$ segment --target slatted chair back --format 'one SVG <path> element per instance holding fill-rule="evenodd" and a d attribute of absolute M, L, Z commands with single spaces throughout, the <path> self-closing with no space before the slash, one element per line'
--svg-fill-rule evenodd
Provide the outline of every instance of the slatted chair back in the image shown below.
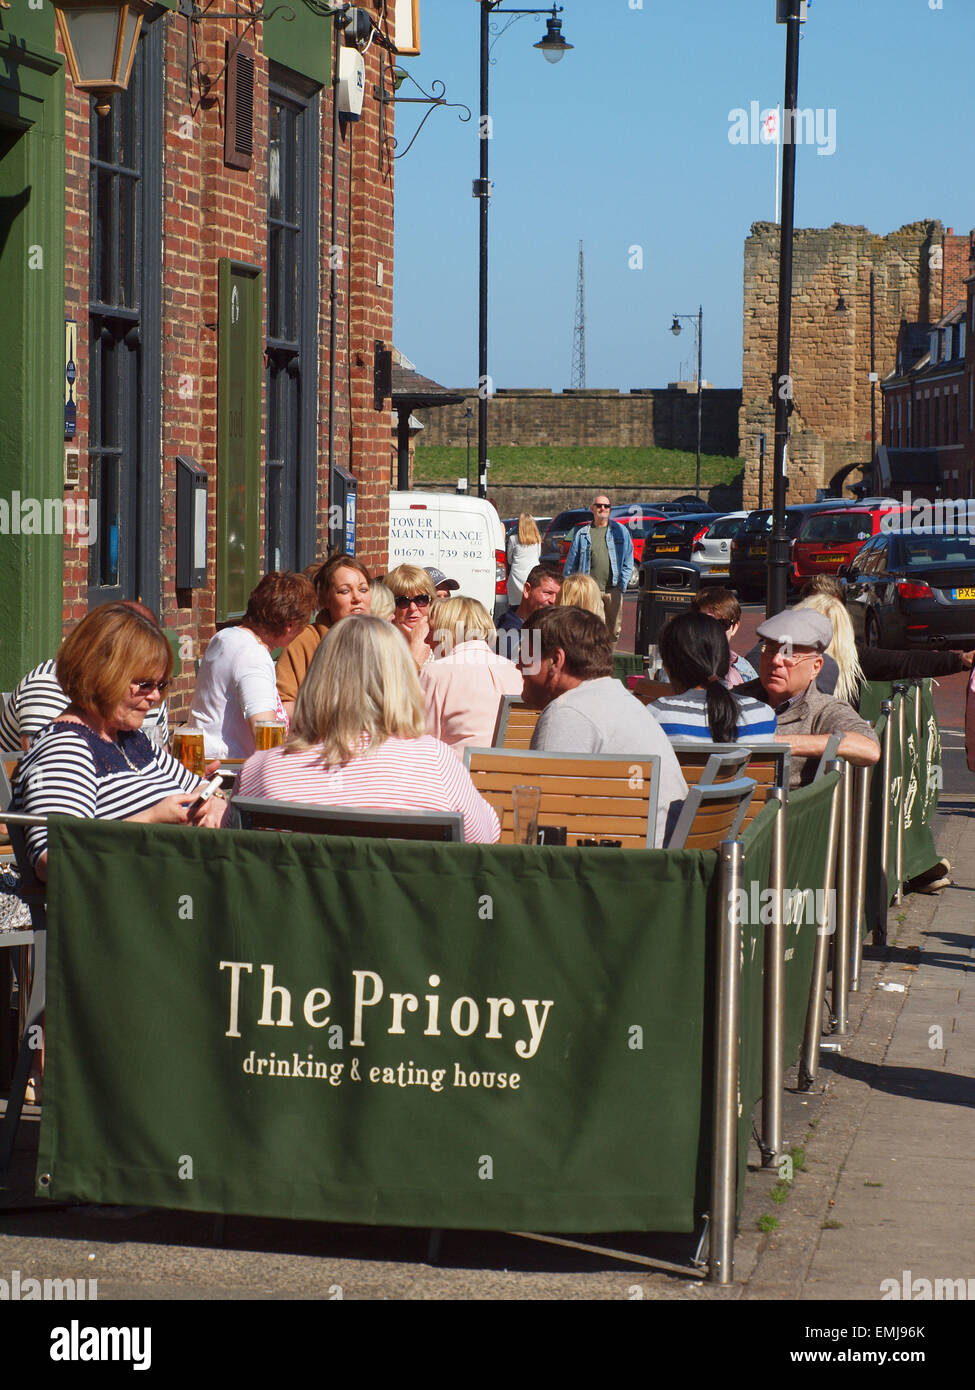
<path fill-rule="evenodd" d="M 530 749 L 531 740 L 540 712 L 529 707 L 517 696 L 506 695 L 502 698 L 491 746 L 498 748 Z"/>
<path fill-rule="evenodd" d="M 785 744 L 770 743 L 759 745 L 751 745 L 747 774 L 757 785 L 742 825 L 743 831 L 759 813 L 765 804 L 773 788 L 782 788 L 787 799 L 790 774 L 790 747 Z"/>
<path fill-rule="evenodd" d="M 668 849 L 714 850 L 725 840 L 738 838 L 756 785 L 749 777 L 730 782 L 691 787 L 675 828 L 668 842 Z"/>
<path fill-rule="evenodd" d="M 580 839 L 618 839 L 624 848 L 653 847 L 661 767 L 657 756 L 615 756 L 466 748 L 464 761 L 479 792 L 491 803 L 501 819 L 501 843 L 514 843 L 513 788 L 524 784 L 541 788 L 539 826 L 565 827 L 567 846 L 575 846 Z"/>
<path fill-rule="evenodd" d="M 749 746 L 741 744 L 715 744 L 705 740 L 691 739 L 673 739 L 671 743 L 688 786 L 732 781 L 742 776 L 748 766 L 751 750 Z"/>
<path fill-rule="evenodd" d="M 0 756 L 0 811 L 4 811 L 9 808 L 12 798 L 12 786 L 19 761 L 23 754 L 19 753 L 5 753 Z"/>
<path fill-rule="evenodd" d="M 362 837 L 463 842 L 463 818 L 460 813 L 425 810 L 398 812 L 380 808 L 363 808 L 295 803 L 258 798 L 234 797 L 230 803 L 235 820 L 241 829 L 269 830 Z"/>
<path fill-rule="evenodd" d="M 660 698 L 673 696 L 675 692 L 671 683 L 648 679 L 644 679 L 634 685 L 631 691 L 645 706 Z"/>

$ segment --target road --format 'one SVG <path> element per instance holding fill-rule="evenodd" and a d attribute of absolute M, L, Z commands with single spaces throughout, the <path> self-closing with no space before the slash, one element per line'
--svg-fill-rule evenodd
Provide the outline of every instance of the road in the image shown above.
<path fill-rule="evenodd" d="M 975 777 L 967 769 L 964 742 L 964 717 L 968 674 L 960 673 L 953 676 L 941 678 L 934 685 L 935 709 L 942 737 L 944 790 L 946 794 L 975 793 Z M 764 618 L 764 606 L 759 603 L 744 604 L 741 629 L 734 640 L 735 649 L 744 654 L 754 645 L 758 626 Z M 624 606 L 623 624 L 619 647 L 623 651 L 633 651 L 636 613 L 636 594 L 628 594 Z"/>

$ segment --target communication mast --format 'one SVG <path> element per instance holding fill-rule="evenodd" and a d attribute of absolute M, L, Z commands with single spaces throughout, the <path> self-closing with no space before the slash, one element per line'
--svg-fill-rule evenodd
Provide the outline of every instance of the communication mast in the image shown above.
<path fill-rule="evenodd" d="M 586 338 L 585 315 L 585 267 L 583 241 L 579 242 L 575 324 L 574 331 L 571 376 L 571 389 L 584 389 L 586 385 Z"/>

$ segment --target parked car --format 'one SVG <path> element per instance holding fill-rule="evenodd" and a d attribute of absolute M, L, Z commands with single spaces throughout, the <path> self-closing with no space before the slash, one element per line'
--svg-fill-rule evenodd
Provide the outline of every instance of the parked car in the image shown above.
<path fill-rule="evenodd" d="M 562 565 L 567 548 L 562 552 L 559 543 L 566 538 L 579 526 L 592 521 L 592 511 L 587 508 L 577 508 L 561 512 L 552 521 L 542 534 L 541 562 Z"/>
<path fill-rule="evenodd" d="M 836 574 L 842 566 L 848 565 L 865 541 L 882 530 L 882 519 L 894 512 L 903 514 L 904 510 L 900 503 L 888 504 L 859 504 L 835 508 L 807 516 L 801 523 L 792 548 L 792 582 L 798 588 L 809 578 L 817 574 Z"/>
<path fill-rule="evenodd" d="M 439 568 L 445 575 L 458 581 L 460 594 L 479 600 L 491 615 L 498 616 L 507 609 L 507 572 L 504 529 L 494 505 L 486 499 L 451 493 L 391 492 L 389 499 L 389 569 L 403 563 Z"/>
<path fill-rule="evenodd" d="M 736 588 L 742 597 L 754 597 L 765 593 L 767 572 L 767 539 L 771 528 L 772 512 L 769 507 L 750 512 L 740 531 L 732 538 L 729 581 L 732 587 Z M 838 507 L 846 508 L 849 504 L 843 499 L 836 498 L 818 502 L 787 507 L 785 511 L 785 528 L 790 540 L 794 539 L 803 521 L 809 516 Z"/>
<path fill-rule="evenodd" d="M 745 511 L 737 511 L 718 516 L 693 546 L 690 559 L 698 566 L 702 582 L 709 581 L 723 582 L 730 577 L 731 544 L 733 538 L 742 527 L 749 513 Z"/>
<path fill-rule="evenodd" d="M 710 512 L 702 514 L 673 514 L 656 523 L 645 539 L 642 558 L 643 562 L 655 559 L 670 559 L 691 562 L 693 549 L 715 521 L 715 514 Z"/>
<path fill-rule="evenodd" d="M 946 528 L 881 532 L 867 541 L 840 574 L 846 581 L 846 605 L 857 637 L 870 646 L 895 649 L 944 645 L 968 650 L 975 646 L 975 534 Z"/>

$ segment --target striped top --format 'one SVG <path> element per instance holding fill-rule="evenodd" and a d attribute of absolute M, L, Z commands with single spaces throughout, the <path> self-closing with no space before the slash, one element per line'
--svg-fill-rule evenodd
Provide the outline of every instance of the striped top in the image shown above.
<path fill-rule="evenodd" d="M 37 736 L 19 763 L 11 810 L 34 815 L 60 814 L 88 818 L 123 820 L 153 807 L 170 795 L 193 792 L 203 781 L 165 751 L 152 743 L 142 730 L 122 730 L 117 742 L 106 742 L 86 726 L 62 721 L 51 724 Z M 26 830 L 27 847 L 34 864 L 46 850 L 47 835 L 45 826 Z"/>
<path fill-rule="evenodd" d="M 31 739 L 64 711 L 69 701 L 56 678 L 56 661 L 52 659 L 41 663 L 22 678 L 0 710 L 0 752 L 21 752 L 21 737 Z M 152 707 L 145 717 L 142 728 L 155 742 L 168 743 L 169 733 L 166 703 L 162 701 Z M 152 733 L 153 729 L 159 730 L 157 736 Z"/>
<path fill-rule="evenodd" d="M 409 812 L 419 810 L 461 812 L 466 843 L 495 843 L 501 832 L 494 809 L 478 794 L 467 770 L 448 746 L 427 735 L 414 739 L 389 738 L 377 751 L 354 758 L 344 764 L 328 767 L 323 764 L 320 747 L 287 753 L 282 746 L 255 754 L 247 760 L 239 774 L 236 795 L 302 803 Z"/>
<path fill-rule="evenodd" d="M 656 717 L 667 737 L 671 739 L 686 738 L 713 741 L 708 723 L 705 691 L 696 687 L 680 695 L 663 697 L 651 703 L 649 707 Z M 766 742 L 775 738 L 777 723 L 775 714 L 769 706 L 751 697 L 742 697 L 733 690 L 732 694 L 739 708 L 736 736 L 738 742 L 747 743 Z"/>

